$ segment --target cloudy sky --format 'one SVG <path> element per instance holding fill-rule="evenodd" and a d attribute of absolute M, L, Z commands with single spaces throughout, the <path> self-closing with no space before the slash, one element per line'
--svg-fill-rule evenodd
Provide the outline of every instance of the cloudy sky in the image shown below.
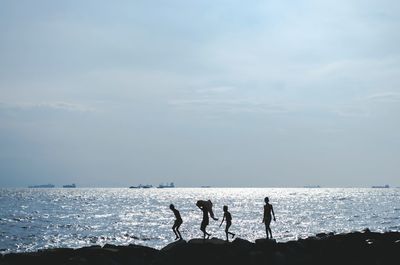
<path fill-rule="evenodd" d="M 349 0 L 201 1 L 172 0 L 166 1 L 29 1 L 1 0 L 0 5 L 0 187 L 21 187 L 34 184 L 52 183 L 58 185 L 75 182 L 80 186 L 124 187 L 141 183 L 157 184 L 173 180 L 178 186 L 224 186 L 293 187 L 313 184 L 330 187 L 368 186 L 381 184 L 400 185 L 400 0 Z"/>

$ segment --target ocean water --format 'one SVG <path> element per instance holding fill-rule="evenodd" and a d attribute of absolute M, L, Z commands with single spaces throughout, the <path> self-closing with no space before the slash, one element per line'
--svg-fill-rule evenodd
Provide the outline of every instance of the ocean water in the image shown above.
<path fill-rule="evenodd" d="M 277 241 L 285 241 L 303 238 L 321 232 L 347 232 L 369 228 L 373 231 L 400 231 L 400 189 L 324 188 L 186 188 L 160 189 L 95 188 L 79 188 L 75 189 L 0 189 L 0 253 L 34 251 L 38 249 L 60 247 L 70 247 L 75 248 L 92 245 L 103 245 L 107 243 L 120 245 L 137 244 L 160 248 L 173 241 L 175 237 L 171 229 L 174 219 L 173 213 L 168 208 L 172 202 L 181 213 L 183 220 L 181 232 L 185 239 L 202 237 L 200 226 L 202 214 L 195 204 L 198 199 L 211 199 L 214 204 L 214 212 L 221 221 L 223 205 L 228 205 L 233 218 L 231 230 L 239 237 L 251 240 L 265 236 L 265 228 L 262 224 L 264 197 L 268 195 L 274 208 L 277 220 L 271 223 L 272 232 Z M 219 227 L 220 221 L 211 220 L 207 230 L 215 237 L 224 238 L 224 225 Z"/>

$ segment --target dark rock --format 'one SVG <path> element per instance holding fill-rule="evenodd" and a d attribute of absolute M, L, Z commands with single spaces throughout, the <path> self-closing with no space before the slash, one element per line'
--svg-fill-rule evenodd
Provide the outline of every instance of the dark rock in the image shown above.
<path fill-rule="evenodd" d="M 190 244 L 214 244 L 212 245 L 221 244 L 219 245 L 228 243 L 227 242 L 221 239 L 215 238 L 215 237 L 211 239 L 197 239 L 199 238 L 192 239 L 187 242 Z"/>
<path fill-rule="evenodd" d="M 260 238 L 262 239 L 257 239 L 256 238 L 255 243 L 257 247 L 269 248 L 273 248 L 275 247 L 277 243 L 275 239 L 268 239 Z"/>
<path fill-rule="evenodd" d="M 93 264 L 100 265 L 126 265 L 130 264 L 139 265 L 184 265 L 188 264 L 193 265 L 222 265 L 227 264 L 231 265 L 244 264 L 255 265 L 259 264 L 278 265 L 292 265 L 296 264 L 313 265 L 319 264 L 336 265 L 341 264 L 345 265 L 350 264 L 374 265 L 379 264 L 398 264 L 400 257 L 400 232 L 377 233 L 371 232 L 366 233 L 358 232 L 353 232 L 346 234 L 328 234 L 322 233 L 314 237 L 281 243 L 278 243 L 274 240 L 258 239 L 253 243 L 243 239 L 237 238 L 231 243 L 215 238 L 209 240 L 193 239 L 188 242 L 182 240 L 174 242 L 159 250 L 138 245 L 118 246 L 107 244 L 102 247 L 98 246 L 86 247 L 74 250 L 66 248 L 54 249 L 47 249 L 30 253 L 14 253 L 6 254 L 0 257 L 0 265 L 34 264 L 87 265 Z"/>
<path fill-rule="evenodd" d="M 236 247 L 239 248 L 246 249 L 250 249 L 254 247 L 254 243 L 251 242 L 247 240 L 240 238 L 236 238 L 231 244 Z"/>
<path fill-rule="evenodd" d="M 163 251 L 171 251 L 173 249 L 180 248 L 187 244 L 188 243 L 184 240 L 180 240 L 173 242 L 169 244 L 160 250 Z"/>
<path fill-rule="evenodd" d="M 275 252 L 273 259 L 273 264 L 279 264 L 279 265 L 283 264 L 287 264 L 287 259 L 285 254 L 281 252 L 277 251 L 278 252 Z"/>
<path fill-rule="evenodd" d="M 370 239 L 366 239 L 365 242 L 370 245 L 371 244 L 375 243 L 374 242 L 374 241 Z"/>
<path fill-rule="evenodd" d="M 118 248 L 118 246 L 110 244 L 106 244 L 102 247 L 105 249 L 107 248 L 114 249 Z"/>
<path fill-rule="evenodd" d="M 369 228 L 366 228 L 361 231 L 364 233 L 370 233 L 371 232 Z"/>
<path fill-rule="evenodd" d="M 187 242 L 190 244 L 204 244 L 207 240 L 208 239 L 197 238 L 193 238 L 195 239 L 191 239 Z"/>
<path fill-rule="evenodd" d="M 261 238 L 260 239 L 256 239 L 255 242 L 257 244 L 276 244 L 276 240 L 275 239 L 271 239 Z"/>
<path fill-rule="evenodd" d="M 213 237 L 213 238 L 207 241 L 207 243 L 216 245 L 216 244 L 218 245 L 225 244 L 229 243 L 227 241 L 217 238 Z"/>
<path fill-rule="evenodd" d="M 322 238 L 327 237 L 327 234 L 325 233 L 320 233 L 316 234 L 317 239 L 318 238 Z"/>

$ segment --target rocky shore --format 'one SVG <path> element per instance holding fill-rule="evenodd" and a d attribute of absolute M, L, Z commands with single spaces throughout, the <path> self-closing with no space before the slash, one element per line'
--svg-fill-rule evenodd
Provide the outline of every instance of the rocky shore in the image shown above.
<path fill-rule="evenodd" d="M 0 259 L 0 264 L 4 265 L 23 264 L 95 264 L 100 265 L 104 264 L 120 265 L 129 264 L 140 265 L 144 264 L 161 265 L 169 265 L 192 264 L 196 265 L 211 264 L 232 264 L 305 264 L 309 265 L 316 264 L 361 264 L 366 265 L 371 264 L 400 264 L 400 232 L 375 233 L 368 231 L 343 234 L 323 233 L 304 239 L 282 243 L 277 243 L 273 240 L 259 239 L 253 242 L 238 238 L 229 243 L 219 239 L 212 239 L 208 240 L 196 239 L 174 242 L 159 250 L 138 245 L 120 246 L 109 245 L 85 247 L 77 249 L 62 248 L 56 249 L 48 249 L 30 253 L 14 253 L 3 255 Z"/>

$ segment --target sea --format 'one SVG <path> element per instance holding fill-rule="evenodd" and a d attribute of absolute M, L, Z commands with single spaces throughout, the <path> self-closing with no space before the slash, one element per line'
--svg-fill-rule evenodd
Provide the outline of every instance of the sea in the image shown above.
<path fill-rule="evenodd" d="M 113 244 L 120 245 L 139 244 L 159 249 L 174 241 L 175 237 L 171 228 L 174 221 L 174 213 L 168 208 L 171 203 L 179 210 L 183 219 L 183 223 L 180 230 L 184 239 L 199 238 L 203 235 L 200 229 L 202 211 L 195 206 L 197 200 L 211 200 L 218 221 L 211 220 L 207 230 L 213 237 L 224 238 L 224 225 L 219 227 L 223 212 L 222 207 L 227 204 L 233 218 L 230 230 L 238 237 L 252 241 L 265 237 L 265 227 L 262 223 L 264 199 L 267 195 L 275 210 L 276 222 L 272 221 L 271 225 L 273 236 L 278 242 L 282 242 L 304 238 L 323 232 L 342 233 L 367 229 L 380 232 L 400 230 L 400 188 L 209 188 L 168 188 L 164 189 L 94 188 L 77 188 L 67 189 L 49 188 L 25 189 L 0 189 L 0 250 L 1 254 L 13 252 L 32 252 L 40 249 L 65 247 L 74 248 L 95 245 Z"/>

